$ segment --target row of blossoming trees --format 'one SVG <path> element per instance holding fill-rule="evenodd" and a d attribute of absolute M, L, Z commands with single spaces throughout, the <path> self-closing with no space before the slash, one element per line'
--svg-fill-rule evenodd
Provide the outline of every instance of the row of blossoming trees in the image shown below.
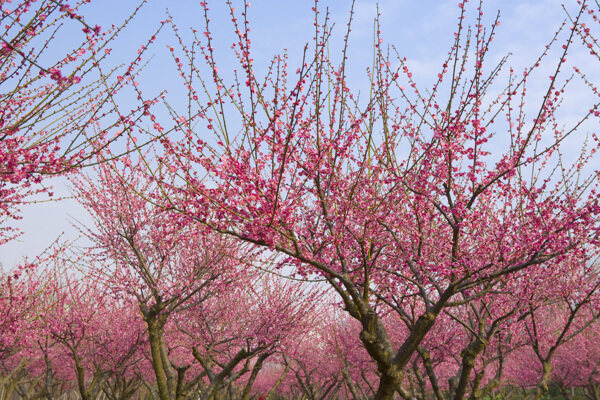
<path fill-rule="evenodd" d="M 543 398 L 552 389 L 567 398 L 600 398 L 600 300 L 598 170 L 598 87 L 580 59 L 582 47 L 591 61 L 598 57 L 598 3 L 575 2 L 565 8 L 565 21 L 543 52 L 520 74 L 507 66 L 507 57 L 491 65 L 489 49 L 500 22 L 485 19 L 482 7 L 458 5 L 458 28 L 433 85 L 422 89 L 394 47 L 384 47 L 376 19 L 373 58 L 361 96 L 347 79 L 353 55 L 348 45 L 353 18 L 350 14 L 339 62 L 328 47 L 333 28 L 315 3 L 314 36 L 297 68 L 288 65 L 288 54 L 276 55 L 263 71 L 252 58 L 248 4 L 228 4 L 236 40 L 232 47 L 235 66 L 220 65 L 211 31 L 209 6 L 203 1 L 204 35 L 194 35 L 191 44 L 171 20 L 167 20 L 178 48 L 169 46 L 183 90 L 185 110 L 167 103 L 164 96 L 147 94 L 136 80 L 148 42 L 122 67 L 106 68 L 109 47 L 123 28 L 103 31 L 79 14 L 86 1 L 74 6 L 52 0 L 39 2 L 25 1 L 2 10 L 0 145 L 0 210 L 2 242 L 15 238 L 11 223 L 28 197 L 47 190 L 38 186 L 48 175 L 69 174 L 75 195 L 96 223 L 80 229 L 91 245 L 83 250 L 66 243 L 3 274 L 0 284 L 0 336 L 1 398 L 161 399 L 386 399 Z M 54 62 L 46 55 L 60 26 L 76 24 L 84 42 Z M 575 116 L 560 108 L 580 82 L 593 97 L 588 105 L 578 88 Z M 119 92 L 134 92 L 139 104 L 121 106 Z M 574 53 L 581 65 L 569 64 Z"/>
<path fill-rule="evenodd" d="M 143 250 L 125 249 L 132 260 L 122 262 L 129 270 L 113 276 L 81 277 L 61 261 L 40 276 L 29 271 L 10 284 L 10 305 L 1 311 L 12 319 L 3 321 L 1 365 L 2 369 L 1 391 L 3 398 L 160 399 L 248 399 L 261 397 L 275 399 L 374 398 L 380 376 L 359 338 L 362 327 L 333 305 L 323 306 L 323 294 L 271 278 L 244 276 L 244 269 L 228 276 L 232 269 L 228 243 L 211 244 L 220 250 L 204 252 L 193 270 L 171 271 L 169 262 L 160 263 Z M 563 287 L 542 300 L 530 300 L 520 307 L 510 292 L 493 301 L 486 296 L 466 306 L 452 305 L 452 311 L 441 315 L 439 321 L 423 341 L 404 372 L 402 393 L 409 398 L 457 398 L 471 397 L 480 399 L 493 394 L 514 398 L 540 398 L 551 383 L 568 399 L 585 394 L 592 398 L 598 394 L 600 359 L 597 345 L 600 333 L 596 307 L 579 296 L 567 296 Z M 409 333 L 396 315 L 382 315 L 382 326 L 390 331 L 390 341 L 401 344 Z M 141 267 L 145 264 L 156 285 L 147 285 Z M 171 246 L 169 258 L 185 248 L 183 243 Z M 174 278 L 191 282 L 186 288 L 173 283 Z M 470 371 L 465 388 L 461 387 L 466 370 Z M 193 280 L 186 274 L 205 277 Z M 141 242 L 149 237 L 135 236 Z"/>

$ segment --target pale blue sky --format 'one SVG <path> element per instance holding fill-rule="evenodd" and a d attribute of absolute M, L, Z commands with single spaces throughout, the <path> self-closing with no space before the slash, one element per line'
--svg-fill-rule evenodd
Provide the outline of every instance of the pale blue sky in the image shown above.
<path fill-rule="evenodd" d="M 351 67 L 350 84 L 358 88 L 366 87 L 363 72 L 372 60 L 373 22 L 377 2 L 380 6 L 383 37 L 386 43 L 395 44 L 402 56 L 406 56 L 418 82 L 426 86 L 436 74 L 452 42 L 458 15 L 458 1 L 368 0 L 357 0 L 349 56 Z M 484 6 L 486 21 L 490 22 L 499 8 L 501 11 L 501 22 L 492 51 L 493 57 L 497 59 L 510 51 L 513 55 L 510 62 L 518 71 L 533 61 L 566 16 L 558 0 L 496 0 L 487 2 Z M 265 63 L 274 54 L 288 48 L 293 71 L 299 59 L 304 43 L 311 40 L 313 29 L 312 0 L 254 0 L 249 11 L 255 59 L 258 65 Z M 23 208 L 23 220 L 16 223 L 26 233 L 19 240 L 0 247 L 0 261 L 6 270 L 25 256 L 33 257 L 50 244 L 63 231 L 66 238 L 76 237 L 76 232 L 71 226 L 70 217 L 86 223 L 89 219 L 74 200 L 32 205 Z M 181 30 L 187 32 L 190 26 L 202 31 L 204 22 L 199 1 L 177 0 L 149 0 L 121 38 L 115 44 L 112 55 L 114 64 L 131 58 L 137 48 L 144 43 L 165 16 L 167 6 Z M 168 99 L 175 103 L 184 97 L 178 93 L 173 63 L 165 49 L 167 43 L 175 44 L 173 36 L 166 30 L 150 52 L 154 57 L 140 82 L 143 89 L 154 93 L 165 89 L 169 90 Z M 83 13 L 89 24 L 107 26 L 124 18 L 137 4 L 132 0 L 95 0 Z M 223 0 L 210 2 L 213 33 L 222 69 L 228 69 L 229 46 L 233 40 L 231 24 Z M 336 23 L 335 36 L 331 45 L 331 53 L 338 52 L 348 15 L 350 2 L 346 0 L 319 1 L 320 10 L 330 7 L 332 22 Z M 581 65 L 593 65 L 594 61 L 583 52 L 570 54 Z M 567 104 L 565 118 L 569 119 L 568 110 L 577 110 L 577 96 L 586 97 L 588 92 L 581 91 Z M 64 180 L 56 180 L 56 193 L 68 194 Z M 570 10 L 577 6 L 574 0 L 565 0 Z M 535 91 L 537 83 L 533 82 L 530 91 Z M 477 4 L 468 3 L 471 9 Z M 239 10 L 242 4 L 235 2 Z"/>

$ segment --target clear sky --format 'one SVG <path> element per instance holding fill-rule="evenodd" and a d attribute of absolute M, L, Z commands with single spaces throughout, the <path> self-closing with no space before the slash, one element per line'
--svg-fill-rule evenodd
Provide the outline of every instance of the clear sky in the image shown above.
<path fill-rule="evenodd" d="M 452 43 L 459 13 L 458 1 L 410 0 L 357 0 L 355 6 L 356 13 L 350 40 L 349 60 L 351 65 L 350 84 L 358 88 L 365 87 L 364 71 L 372 60 L 373 24 L 377 3 L 381 12 L 381 24 L 385 43 L 395 45 L 402 56 L 406 57 L 418 82 L 426 86 L 439 71 L 441 63 Z M 561 6 L 561 1 L 549 0 L 497 0 L 484 2 L 485 20 L 491 22 L 499 9 L 501 13 L 501 21 L 492 52 L 496 60 L 508 53 L 512 53 L 509 64 L 520 70 L 534 61 L 567 15 Z M 273 55 L 287 49 L 293 70 L 300 58 L 302 46 L 312 39 L 314 14 L 311 10 L 314 2 L 307 0 L 253 0 L 249 12 L 255 59 L 258 65 L 265 63 Z M 16 224 L 26 233 L 18 240 L 0 247 L 0 262 L 6 270 L 25 256 L 34 257 L 50 244 L 64 231 L 64 239 L 78 236 L 72 224 L 76 219 L 85 224 L 89 219 L 74 200 L 30 205 L 23 208 L 23 219 Z M 121 37 L 114 43 L 112 55 L 114 64 L 131 59 L 138 47 L 143 44 L 166 16 L 166 8 L 185 35 L 192 26 L 202 33 L 204 23 L 199 1 L 181 0 L 149 0 Z M 167 43 L 175 44 L 174 36 L 165 30 L 149 53 L 154 55 L 140 82 L 145 91 L 156 93 L 167 89 L 169 101 L 175 102 L 184 98 L 174 83 L 176 78 L 173 62 L 164 48 Z M 134 0 L 96 0 L 82 11 L 88 24 L 105 26 L 119 22 L 132 12 L 137 4 Z M 229 49 L 233 39 L 231 23 L 223 0 L 209 1 L 212 30 L 218 53 L 222 60 L 221 69 L 227 69 Z M 321 12 L 330 7 L 331 21 L 335 23 L 334 38 L 331 43 L 331 53 L 338 52 L 350 9 L 350 1 L 346 0 L 319 1 Z M 60 195 L 69 195 L 64 179 L 55 180 L 56 192 Z M 593 59 L 581 52 L 572 55 L 580 64 L 593 63 Z M 576 8 L 576 0 L 563 0 L 571 12 Z M 565 109 L 577 110 L 577 101 L 572 99 Z M 237 8 L 241 9 L 241 2 L 233 1 Z M 469 8 L 474 9 L 477 4 L 469 3 Z"/>

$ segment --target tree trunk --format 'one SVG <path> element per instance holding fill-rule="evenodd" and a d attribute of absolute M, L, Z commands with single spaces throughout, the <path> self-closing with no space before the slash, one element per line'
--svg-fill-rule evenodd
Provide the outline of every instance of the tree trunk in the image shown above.
<path fill-rule="evenodd" d="M 454 400 L 462 400 L 465 396 L 467 387 L 470 381 L 471 373 L 474 367 L 476 357 L 485 349 L 485 344 L 481 339 L 476 339 L 470 343 L 464 351 L 462 359 L 461 372 L 460 376 L 454 397 Z"/>
<path fill-rule="evenodd" d="M 393 400 L 396 389 L 396 382 L 394 378 L 390 378 L 386 376 L 382 375 L 380 379 L 378 389 L 375 395 L 374 400 Z"/>
<path fill-rule="evenodd" d="M 359 400 L 363 398 L 359 394 L 357 388 L 354 381 L 353 380 L 350 376 L 346 368 L 343 368 L 341 372 L 344 380 L 353 397 L 353 400 Z"/>
<path fill-rule="evenodd" d="M 202 400 L 211 400 L 215 398 L 215 396 L 225 381 L 225 379 L 231 375 L 235 367 L 242 361 L 254 355 L 258 351 L 247 351 L 243 349 L 238 351 L 234 357 L 225 366 L 220 373 L 216 375 L 211 379 L 210 384 L 206 391 L 202 397 Z M 196 349 L 194 349 L 194 356 L 198 359 L 199 355 L 200 356 Z"/>
<path fill-rule="evenodd" d="M 549 360 L 544 360 L 542 363 L 543 367 L 543 371 L 539 386 L 538 387 L 535 392 L 534 399 L 537 400 L 541 399 L 548 391 L 548 384 L 550 380 L 552 369 L 551 364 Z"/>
<path fill-rule="evenodd" d="M 380 318 L 371 308 L 366 305 L 362 305 L 364 310 L 361 316 L 362 329 L 360 334 L 360 338 L 367 351 L 376 364 L 381 375 L 378 389 L 375 395 L 375 400 L 379 400 L 392 399 L 396 389 L 400 386 L 403 375 L 402 370 L 398 368 L 394 361 L 394 353 L 393 348 L 386 331 Z"/>
<path fill-rule="evenodd" d="M 262 367 L 264 360 L 270 356 L 270 353 L 262 353 L 258 358 L 252 370 L 251 375 L 248 380 L 240 400 L 249 400 L 250 392 L 258 374 Z"/>
<path fill-rule="evenodd" d="M 91 400 L 91 397 L 85 385 L 85 371 L 83 367 L 79 358 L 75 352 L 75 350 L 72 350 L 75 363 L 77 379 L 78 387 L 80 395 L 82 400 Z"/>
<path fill-rule="evenodd" d="M 289 372 L 289 365 L 286 363 L 284 370 L 276 382 L 266 395 L 265 398 L 266 400 L 270 400 L 270 399 L 281 384 Z"/>
<path fill-rule="evenodd" d="M 160 400 L 172 400 L 168 389 L 167 376 L 164 367 L 164 363 L 162 359 L 161 344 L 161 338 L 163 334 L 163 328 L 153 320 L 148 320 L 147 322 L 149 338 L 149 342 L 151 351 L 151 361 L 155 374 Z"/>

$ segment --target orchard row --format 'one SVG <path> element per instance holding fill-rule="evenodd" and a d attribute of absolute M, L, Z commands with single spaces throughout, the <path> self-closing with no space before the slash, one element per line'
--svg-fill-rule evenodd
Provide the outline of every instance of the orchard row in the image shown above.
<path fill-rule="evenodd" d="M 160 399 L 426 399 L 543 398 L 553 385 L 565 397 L 600 395 L 600 267 L 600 219 L 597 123 L 599 90 L 593 76 L 598 60 L 598 4 L 581 1 L 564 6 L 565 20 L 532 65 L 517 73 L 504 57 L 494 64 L 490 49 L 500 22 L 486 19 L 482 5 L 457 4 L 458 26 L 436 79 L 426 88 L 417 83 L 406 59 L 383 41 L 377 17 L 372 59 L 362 97 L 348 79 L 353 12 L 346 26 L 341 50 L 332 55 L 330 15 L 314 3 L 314 35 L 305 48 L 300 65 L 290 65 L 287 53 L 274 56 L 264 69 L 254 60 L 247 3 L 227 4 L 236 40 L 231 49 L 232 63 L 220 64 L 207 2 L 200 2 L 203 19 L 190 40 L 167 18 L 130 60 L 117 60 L 124 66 L 111 68 L 111 47 L 135 15 L 104 31 L 83 16 L 87 0 L 73 6 L 50 0 L 2 3 L 0 146 L 0 240 L 4 243 L 19 237 L 13 223 L 27 202 L 48 193 L 47 177 L 64 174 L 95 223 L 79 228 L 89 246 L 58 242 L 43 254 L 3 273 L 0 289 L 0 357 L 3 398 Z M 180 101 L 170 104 L 163 93 L 153 94 L 141 84 L 148 50 L 168 30 L 175 42 L 167 47 L 181 83 Z M 62 25 L 81 32 L 82 42 L 58 57 L 51 51 Z"/>

